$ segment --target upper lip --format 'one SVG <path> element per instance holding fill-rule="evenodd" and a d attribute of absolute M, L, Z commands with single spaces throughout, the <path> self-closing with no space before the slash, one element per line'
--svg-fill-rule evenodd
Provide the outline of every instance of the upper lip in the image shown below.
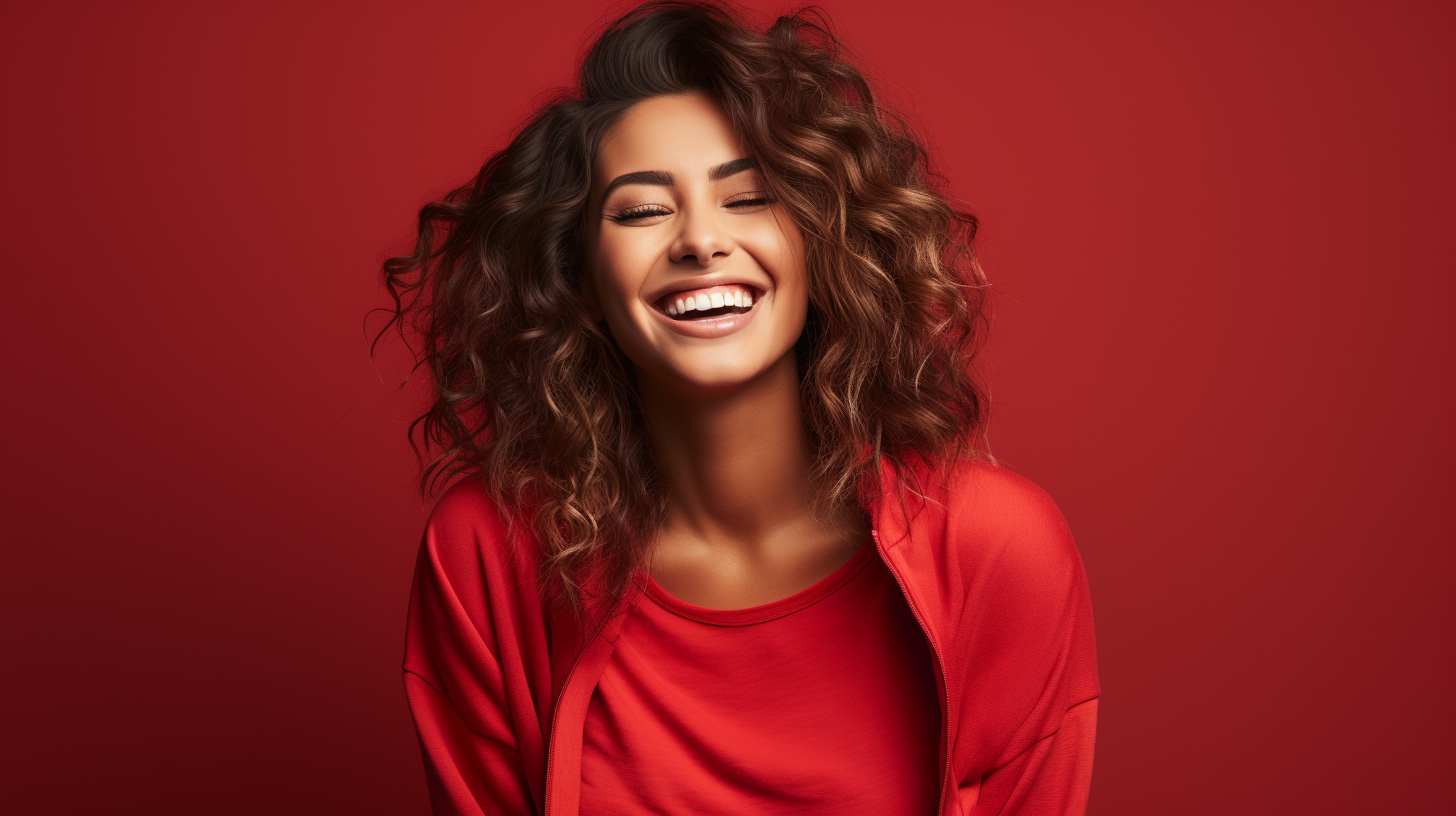
<path fill-rule="evenodd" d="M 735 284 L 744 286 L 752 290 L 756 301 L 766 291 L 766 287 L 746 277 L 727 274 L 711 274 L 677 280 L 656 291 L 650 302 L 659 308 L 664 307 L 664 301 L 674 294 L 685 291 L 710 287 Z"/>

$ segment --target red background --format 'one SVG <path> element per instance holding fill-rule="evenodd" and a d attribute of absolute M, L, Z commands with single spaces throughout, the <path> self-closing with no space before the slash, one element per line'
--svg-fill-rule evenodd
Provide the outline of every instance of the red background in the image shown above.
<path fill-rule="evenodd" d="M 955 191 L 985 218 L 984 258 L 1000 297 L 994 366 L 995 452 L 1057 498 L 1078 537 L 1095 595 L 1104 695 L 1092 814 L 1440 813 L 1453 809 L 1453 645 L 1453 227 L 1456 223 L 1456 6 L 1450 3 L 892 3 L 825 0 L 841 31 L 933 141 Z M 371 365 L 360 320 L 380 299 L 378 259 L 405 240 L 417 206 L 471 173 L 549 86 L 563 83 L 607 5 L 555 3 L 383 5 L 6 4 L 2 13 L 5 455 L 4 647 L 9 656 L 2 807 L 19 814 L 423 814 L 427 796 L 398 673 L 409 572 L 426 510 L 413 495 L 397 354 Z"/>

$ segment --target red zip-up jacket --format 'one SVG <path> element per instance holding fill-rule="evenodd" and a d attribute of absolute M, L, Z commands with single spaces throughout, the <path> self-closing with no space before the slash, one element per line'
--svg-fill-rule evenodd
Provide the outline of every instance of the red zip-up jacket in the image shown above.
<path fill-rule="evenodd" d="M 917 468 L 904 491 L 888 465 L 881 473 L 886 497 L 868 508 L 878 553 L 898 582 L 934 656 L 942 714 L 940 814 L 1081 814 L 1090 783 L 1098 695 L 1092 617 L 1083 566 L 1061 513 L 1042 490 L 1022 477 L 986 463 L 966 463 L 942 473 Z M 406 690 L 422 747 L 435 814 L 537 814 L 573 816 L 578 812 L 583 731 L 589 701 L 636 599 L 630 597 L 601 625 L 583 627 L 570 613 L 540 602 L 537 591 L 537 548 L 524 524 L 508 534 L 502 517 L 479 483 L 468 479 L 445 492 L 427 524 L 411 599 L 404 666 Z"/>

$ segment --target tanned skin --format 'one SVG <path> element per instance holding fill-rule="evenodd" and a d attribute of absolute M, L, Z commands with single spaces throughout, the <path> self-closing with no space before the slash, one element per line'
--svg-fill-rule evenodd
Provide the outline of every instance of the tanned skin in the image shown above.
<path fill-rule="evenodd" d="M 808 299 L 803 236 L 786 212 L 767 198 L 762 179 L 720 107 L 707 94 L 693 93 L 648 99 L 634 105 L 602 140 L 594 173 L 587 232 L 589 268 L 582 291 L 595 318 L 602 319 L 634 366 L 646 425 L 669 495 L 670 513 L 650 552 L 650 574 L 668 593 L 691 604 L 718 609 L 740 609 L 774 601 L 808 588 L 841 566 L 870 539 L 869 524 L 857 506 L 841 507 L 827 517 L 815 516 L 809 485 L 812 451 L 801 410 L 794 345 L 804 328 Z M 749 319 L 730 329 L 692 328 L 668 314 L 685 287 L 702 284 L 755 296 Z"/>

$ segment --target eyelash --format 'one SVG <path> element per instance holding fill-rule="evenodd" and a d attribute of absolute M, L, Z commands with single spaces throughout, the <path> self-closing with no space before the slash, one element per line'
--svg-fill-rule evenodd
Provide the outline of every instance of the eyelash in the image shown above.
<path fill-rule="evenodd" d="M 611 220 L 617 223 L 623 223 L 661 215 L 671 214 L 667 211 L 654 205 L 646 205 L 639 208 L 630 209 L 610 217 Z M 725 206 L 732 207 L 743 205 L 761 206 L 772 203 L 770 199 L 763 197 L 740 199 L 730 202 Z"/>

